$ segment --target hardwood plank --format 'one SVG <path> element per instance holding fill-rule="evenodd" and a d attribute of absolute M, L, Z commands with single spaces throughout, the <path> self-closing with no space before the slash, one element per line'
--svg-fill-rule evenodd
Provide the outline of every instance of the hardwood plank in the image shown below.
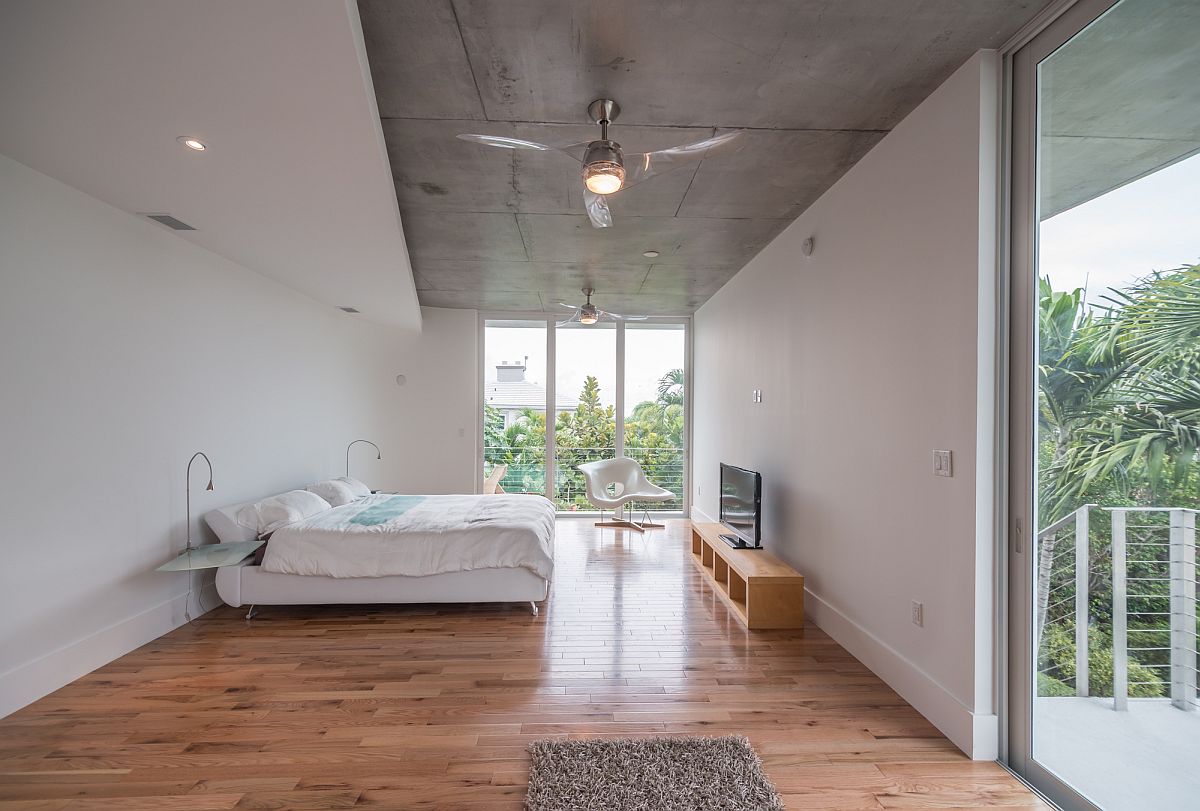
<path fill-rule="evenodd" d="M 521 809 L 527 780 L 527 744 L 540 738 L 571 739 L 636 735 L 747 735 L 791 809 L 1046 807 L 1001 768 L 969 761 L 897 695 L 817 628 L 747 632 L 691 562 L 691 526 L 681 521 L 642 536 L 594 528 L 590 521 L 563 519 L 558 522 L 556 581 L 539 618 L 520 605 L 263 608 L 254 622 L 244 622 L 243 611 L 219 608 L 0 721 L 0 811 L 269 809 L 296 808 Z"/>

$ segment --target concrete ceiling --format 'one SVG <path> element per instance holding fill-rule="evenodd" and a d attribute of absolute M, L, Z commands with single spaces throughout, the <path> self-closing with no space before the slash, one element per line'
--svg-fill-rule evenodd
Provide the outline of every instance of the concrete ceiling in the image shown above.
<path fill-rule="evenodd" d="M 204 0 L 195 3 L 142 0 L 5 0 L 0 3 L 0 152 L 129 213 L 167 212 L 198 229 L 177 235 L 330 305 L 357 307 L 363 318 L 407 328 L 420 327 L 420 312 L 392 185 L 354 0 Z M 195 135 L 210 145 L 205 153 L 191 152 L 175 141 L 179 135 Z"/>
<path fill-rule="evenodd" d="M 1041 63 L 1039 74 L 1041 93 L 1041 133 L 1040 216 L 1046 219 L 1200 151 L 1200 4 L 1196 0 L 1140 0 L 1120 3 Z"/>
<path fill-rule="evenodd" d="M 1038 10 L 1041 0 L 758 0 L 752 3 L 705 0 L 434 0 L 417 3 L 359 0 L 359 9 L 398 200 L 423 305 L 529 311 L 555 309 L 555 301 L 579 299 L 579 287 L 594 286 L 600 306 L 630 313 L 679 314 L 695 310 L 979 48 L 998 46 Z M 645 151 L 697 140 L 728 129 L 745 129 L 737 143 L 693 167 L 662 175 L 609 198 L 616 226 L 595 231 L 583 215 L 578 165 L 562 154 L 501 150 L 456 140 L 455 133 L 499 134 L 559 145 L 598 137 L 585 112 L 588 101 L 610 96 L 624 108 L 611 133 L 628 151 Z M 649 248 L 661 252 L 653 261 L 641 255 Z"/>

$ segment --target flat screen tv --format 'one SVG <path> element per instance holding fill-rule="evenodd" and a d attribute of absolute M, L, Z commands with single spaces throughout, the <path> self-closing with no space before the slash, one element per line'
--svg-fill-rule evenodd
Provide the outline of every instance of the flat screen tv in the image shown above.
<path fill-rule="evenodd" d="M 760 526 L 761 496 L 761 477 L 759 473 L 731 465 L 720 463 L 720 523 L 731 532 L 720 536 L 729 545 L 736 548 L 761 548 Z"/>

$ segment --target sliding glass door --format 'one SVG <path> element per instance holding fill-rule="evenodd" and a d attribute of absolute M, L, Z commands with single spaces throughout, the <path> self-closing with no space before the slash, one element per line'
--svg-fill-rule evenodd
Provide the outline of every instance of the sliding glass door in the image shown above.
<path fill-rule="evenodd" d="M 484 339 L 484 364 L 482 430 L 483 480 L 492 476 L 507 493 L 545 493 L 547 488 L 546 416 L 548 404 L 547 375 L 547 324 L 541 320 L 498 319 L 485 321 L 482 328 Z"/>
<path fill-rule="evenodd" d="M 1168 809 L 1200 807 L 1200 697 L 1197 690 L 1196 518 L 1200 507 L 1200 71 L 1200 3 L 1190 0 L 1081 0 L 1013 55 L 1012 359 L 1009 758 L 1015 768 L 1065 808 Z"/>
<path fill-rule="evenodd" d="M 481 482 L 498 481 L 505 492 L 536 492 L 551 498 L 561 512 L 592 512 L 578 464 L 623 455 L 639 461 L 651 481 L 675 494 L 672 500 L 655 506 L 655 512 L 685 512 L 688 507 L 688 320 L 659 318 L 642 321 L 556 324 L 552 317 L 486 316 L 481 321 L 482 347 Z"/>
<path fill-rule="evenodd" d="M 587 511 L 592 509 L 587 500 L 583 475 L 576 469 L 579 464 L 615 457 L 618 448 L 617 437 L 616 400 L 618 392 L 617 371 L 618 323 L 606 322 L 584 325 L 577 321 L 557 326 L 555 333 L 555 384 L 559 402 L 556 407 L 554 453 L 556 464 L 555 487 L 552 497 L 560 511 Z"/>
<path fill-rule="evenodd" d="M 625 326 L 625 376 L 623 420 L 625 454 L 639 462 L 652 481 L 676 494 L 676 498 L 662 505 L 663 509 L 682 510 L 684 506 L 686 459 L 686 332 L 683 323 L 634 323 Z"/>

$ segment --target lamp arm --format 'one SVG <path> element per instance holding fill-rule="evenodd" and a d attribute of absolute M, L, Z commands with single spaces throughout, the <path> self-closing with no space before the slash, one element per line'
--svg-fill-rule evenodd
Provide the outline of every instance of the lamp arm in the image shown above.
<path fill-rule="evenodd" d="M 382 458 L 380 448 L 375 443 L 365 439 L 357 439 L 349 443 L 346 449 L 346 457 L 345 461 L 346 465 L 346 471 L 345 475 L 349 478 L 349 463 L 350 451 L 353 445 L 360 442 L 368 444 L 375 448 L 377 452 L 377 460 Z"/>
<path fill-rule="evenodd" d="M 186 522 L 185 526 L 186 546 L 189 551 L 192 547 L 192 543 L 190 533 L 191 528 L 190 517 L 190 473 L 191 467 L 197 457 L 203 457 L 208 466 L 209 480 L 205 490 L 213 491 L 213 471 L 211 462 L 205 453 L 201 452 L 196 452 L 191 458 L 188 463 L 185 481 L 186 501 Z"/>

